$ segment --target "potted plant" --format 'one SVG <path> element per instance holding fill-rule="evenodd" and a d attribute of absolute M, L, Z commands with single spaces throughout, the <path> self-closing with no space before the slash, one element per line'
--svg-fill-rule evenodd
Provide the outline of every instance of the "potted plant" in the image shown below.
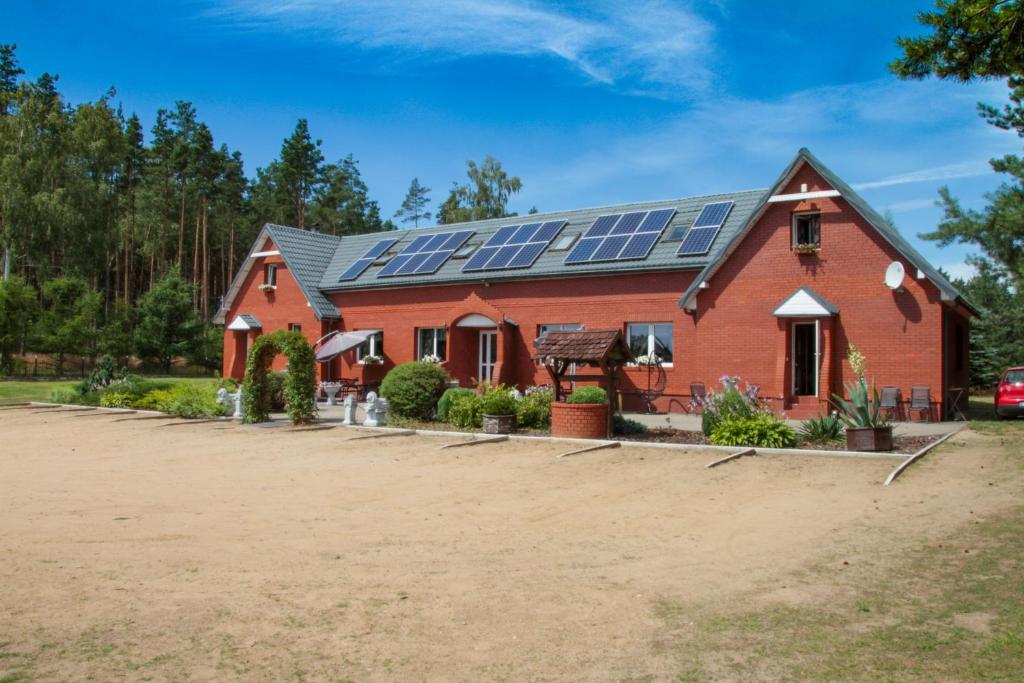
<path fill-rule="evenodd" d="M 381 365 L 383 362 L 383 358 L 379 356 L 369 354 L 364 356 L 360 360 L 360 362 L 365 365 Z"/>
<path fill-rule="evenodd" d="M 585 386 L 576 389 L 562 402 L 551 404 L 552 414 L 552 435 L 575 438 L 596 439 L 609 438 L 609 409 L 607 393 L 601 387 Z"/>
<path fill-rule="evenodd" d="M 490 434 L 507 434 L 515 430 L 516 422 L 517 402 L 510 390 L 502 386 L 498 385 L 487 390 L 482 399 L 482 427 L 484 432 Z"/>
<path fill-rule="evenodd" d="M 820 249 L 820 245 L 815 243 L 799 243 L 794 246 L 793 249 L 797 254 L 812 254 L 817 253 Z"/>
<path fill-rule="evenodd" d="M 872 384 L 870 391 L 865 377 L 866 365 L 864 357 L 852 344 L 847 357 L 857 377 L 856 381 L 845 385 L 849 400 L 833 394 L 833 404 L 838 410 L 838 415 L 846 427 L 847 450 L 862 451 L 891 451 L 893 447 L 893 428 L 890 419 L 881 415 L 880 397 L 876 387 Z"/>
<path fill-rule="evenodd" d="M 440 364 L 442 360 L 439 355 L 431 354 L 427 354 L 422 356 L 420 360 L 422 362 L 432 364 Z"/>

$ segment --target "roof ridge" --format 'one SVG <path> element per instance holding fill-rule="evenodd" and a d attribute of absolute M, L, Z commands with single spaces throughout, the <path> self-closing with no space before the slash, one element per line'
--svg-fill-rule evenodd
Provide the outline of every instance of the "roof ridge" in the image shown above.
<path fill-rule="evenodd" d="M 273 223 L 268 222 L 264 225 L 269 229 L 274 230 L 284 230 L 310 237 L 317 238 L 325 238 L 336 241 L 340 241 L 343 237 L 339 235 L 332 235 L 316 231 Z"/>

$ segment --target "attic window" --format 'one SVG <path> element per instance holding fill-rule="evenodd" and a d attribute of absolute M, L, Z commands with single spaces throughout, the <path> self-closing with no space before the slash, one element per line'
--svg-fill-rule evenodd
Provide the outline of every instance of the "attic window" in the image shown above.
<path fill-rule="evenodd" d="M 265 264 L 264 269 L 264 285 L 271 287 L 276 286 L 276 282 L 277 264 Z"/>
<path fill-rule="evenodd" d="M 467 258 L 471 255 L 481 246 L 481 242 L 475 242 L 466 245 L 454 253 L 454 255 L 450 258 L 457 259 L 463 259 Z"/>
<path fill-rule="evenodd" d="M 566 251 L 571 247 L 579 236 L 578 234 L 562 235 L 550 248 L 551 251 Z"/>
<path fill-rule="evenodd" d="M 813 248 L 820 247 L 820 213 L 815 212 L 813 213 L 801 213 L 793 215 L 792 224 L 792 246 L 795 248 L 805 247 L 806 248 Z"/>

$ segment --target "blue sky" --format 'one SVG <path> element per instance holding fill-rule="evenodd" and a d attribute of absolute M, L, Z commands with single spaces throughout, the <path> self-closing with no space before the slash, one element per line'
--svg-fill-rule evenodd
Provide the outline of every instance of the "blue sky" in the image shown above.
<path fill-rule="evenodd" d="M 945 184 L 971 208 L 1000 183 L 985 160 L 1020 149 L 1016 136 L 991 128 L 976 116 L 975 101 L 1005 102 L 1004 83 L 900 82 L 887 73 L 886 64 L 897 55 L 895 36 L 919 33 L 914 17 L 928 2 L 740 2 L 735 0 L 602 2 L 513 2 L 509 0 L 286 0 L 188 0 L 158 3 L 33 1 L 0 5 L 0 42 L 16 42 L 23 67 L 33 76 L 45 71 L 60 73 L 62 90 L 73 101 L 94 99 L 114 85 L 121 103 L 151 125 L 156 110 L 182 98 L 193 102 L 219 141 L 243 152 L 249 174 L 275 157 L 298 117 L 307 117 L 329 161 L 354 153 L 374 198 L 388 216 L 398 207 L 413 175 L 432 188 L 433 205 L 442 202 L 452 181 L 464 179 L 465 161 L 493 154 L 525 184 L 511 208 L 554 210 L 769 186 L 800 147 L 807 146 L 882 211 L 890 210 L 899 228 L 935 263 L 959 275 L 967 249 L 956 246 L 942 249 L 915 236 L 932 228 L 942 214 L 934 205 L 937 188 Z"/>

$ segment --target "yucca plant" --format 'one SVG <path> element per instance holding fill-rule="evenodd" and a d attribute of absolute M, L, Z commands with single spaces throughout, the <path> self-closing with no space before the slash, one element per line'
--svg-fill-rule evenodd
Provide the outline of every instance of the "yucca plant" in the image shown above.
<path fill-rule="evenodd" d="M 892 421 L 887 417 L 882 417 L 880 413 L 880 395 L 873 383 L 870 392 L 865 378 L 861 376 L 856 382 L 846 383 L 845 387 L 850 398 L 848 400 L 834 393 L 832 403 L 839 411 L 838 416 L 848 429 L 877 428 L 889 427 Z"/>

